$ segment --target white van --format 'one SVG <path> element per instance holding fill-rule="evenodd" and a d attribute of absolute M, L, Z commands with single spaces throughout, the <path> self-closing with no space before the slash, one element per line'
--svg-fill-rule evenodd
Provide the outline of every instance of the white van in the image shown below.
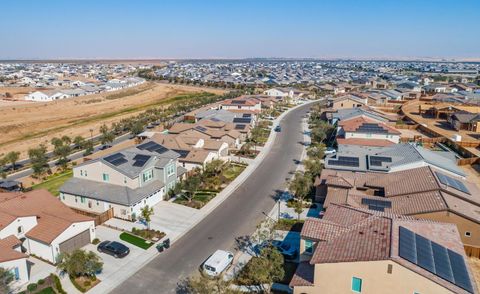
<path fill-rule="evenodd" d="M 218 250 L 206 260 L 203 265 L 203 269 L 206 274 L 210 276 L 218 276 L 233 263 L 233 260 L 234 256 L 232 252 L 222 250 Z"/>

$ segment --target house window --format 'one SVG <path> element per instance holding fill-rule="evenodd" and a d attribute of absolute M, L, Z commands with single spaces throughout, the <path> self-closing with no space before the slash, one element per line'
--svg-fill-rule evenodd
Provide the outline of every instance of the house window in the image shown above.
<path fill-rule="evenodd" d="M 99 201 L 96 201 L 96 205 L 99 206 Z"/>
<path fill-rule="evenodd" d="M 83 170 L 80 170 L 80 175 L 83 176 Z"/>
<path fill-rule="evenodd" d="M 86 198 L 82 196 L 81 198 L 80 196 L 81 203 L 85 203 L 86 199 Z"/>
<path fill-rule="evenodd" d="M 78 200 L 77 196 L 75 196 L 75 197 L 75 201 L 77 204 Z"/>
<path fill-rule="evenodd" d="M 168 166 L 167 169 L 167 175 L 168 177 L 174 174 L 175 172 L 175 166 L 176 165 L 172 164 Z"/>
<path fill-rule="evenodd" d="M 471 232 L 467 231 L 465 233 L 466 238 L 467 237 L 471 237 Z"/>
<path fill-rule="evenodd" d="M 10 271 L 16 281 L 18 281 L 20 278 L 19 269 L 20 268 L 16 267 L 14 268 Z"/>
<path fill-rule="evenodd" d="M 24 232 L 23 227 L 24 226 L 19 226 L 17 229 L 18 234 L 22 234 Z"/>
<path fill-rule="evenodd" d="M 103 173 L 103 181 L 108 182 L 109 180 L 109 174 Z"/>
<path fill-rule="evenodd" d="M 312 241 L 310 240 L 305 240 L 305 253 L 309 254 L 313 254 L 314 245 Z"/>
<path fill-rule="evenodd" d="M 61 193 L 61 197 L 64 201 L 65 200 L 65 196 L 64 193 Z"/>
<path fill-rule="evenodd" d="M 92 201 L 89 201 L 88 203 L 88 207 L 91 208 L 92 208 Z"/>
<path fill-rule="evenodd" d="M 87 177 L 87 171 L 85 169 L 84 174 L 84 176 Z"/>
<path fill-rule="evenodd" d="M 124 179 L 124 184 L 127 184 L 127 180 L 125 176 Z"/>
<path fill-rule="evenodd" d="M 152 179 L 153 177 L 153 170 L 150 170 L 143 173 L 143 181 L 146 182 Z"/>
<path fill-rule="evenodd" d="M 361 293 L 362 285 L 362 279 L 356 277 L 352 277 L 352 291 L 357 293 Z"/>

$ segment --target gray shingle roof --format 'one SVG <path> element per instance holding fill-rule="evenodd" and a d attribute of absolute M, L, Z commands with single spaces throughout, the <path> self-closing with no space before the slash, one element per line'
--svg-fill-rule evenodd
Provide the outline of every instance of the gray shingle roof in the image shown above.
<path fill-rule="evenodd" d="M 123 186 L 111 184 L 76 178 L 71 178 L 60 188 L 60 192 L 78 196 L 82 196 L 93 199 L 128 206 L 132 205 L 140 201 L 146 197 L 160 190 L 164 185 L 163 181 L 155 180 L 141 188 L 133 189 Z"/>

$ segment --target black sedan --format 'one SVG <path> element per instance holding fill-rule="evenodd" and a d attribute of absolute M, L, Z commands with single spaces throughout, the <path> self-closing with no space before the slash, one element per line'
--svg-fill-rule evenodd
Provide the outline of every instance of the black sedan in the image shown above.
<path fill-rule="evenodd" d="M 128 255 L 130 251 L 128 247 L 118 242 L 114 241 L 103 241 L 98 245 L 97 250 L 104 253 L 114 256 L 116 258 L 122 258 Z"/>
<path fill-rule="evenodd" d="M 279 125 L 277 125 L 274 129 L 275 132 L 281 132 L 281 126 Z"/>

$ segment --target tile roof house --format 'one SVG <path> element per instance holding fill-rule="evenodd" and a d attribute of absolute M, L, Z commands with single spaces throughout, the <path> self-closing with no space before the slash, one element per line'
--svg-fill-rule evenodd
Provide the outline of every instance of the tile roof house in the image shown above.
<path fill-rule="evenodd" d="M 386 293 L 479 293 L 472 273 L 470 269 L 455 225 L 424 220 L 418 220 L 410 217 L 332 204 L 325 213 L 322 219 L 310 218 L 306 220 L 301 232 L 300 251 L 300 263 L 290 283 L 294 294 L 308 293 Z"/>
<path fill-rule="evenodd" d="M 245 97 L 247 98 L 241 97 L 237 97 L 239 98 L 229 99 L 225 100 L 220 103 L 220 107 L 221 109 L 230 110 L 245 110 L 252 111 L 256 113 L 260 113 L 261 111 L 261 103 L 258 99 Z"/>
<path fill-rule="evenodd" d="M 142 208 L 147 205 L 151 207 L 163 200 L 168 191 L 173 188 L 186 171 L 186 169 L 178 165 L 179 154 L 150 140 L 134 147 L 127 148 L 112 154 L 88 161 L 73 168 L 73 178 L 69 179 L 60 189 L 60 198 L 64 203 L 73 208 L 98 214 L 111 210 L 115 217 L 131 220 L 138 217 Z"/>
<path fill-rule="evenodd" d="M 216 141 L 211 139 L 205 139 L 193 136 L 188 136 L 184 134 L 170 134 L 156 133 L 149 139 L 159 144 L 180 154 L 178 160 L 181 165 L 188 170 L 190 170 L 196 167 L 204 167 L 209 162 L 216 159 L 223 160 L 228 160 L 228 143 L 220 141 Z"/>
<path fill-rule="evenodd" d="M 72 251 L 90 243 L 95 237 L 95 224 L 92 218 L 76 213 L 65 205 L 46 190 L 36 190 L 25 193 L 17 192 L 0 193 L 0 267 L 11 271 L 20 284 L 28 281 L 29 275 L 26 258 L 28 254 L 33 254 L 52 263 L 57 263 L 59 254 Z"/>
<path fill-rule="evenodd" d="M 399 143 L 401 132 L 390 126 L 384 123 L 380 122 L 362 116 L 360 117 L 352 118 L 347 120 L 343 120 L 338 123 L 337 132 L 337 143 L 340 144 L 361 145 L 378 146 L 388 146 Z M 373 141 L 380 140 L 370 144 L 365 140 Z M 360 142 L 355 140 L 361 139 Z"/>
<path fill-rule="evenodd" d="M 480 227 L 480 191 L 475 184 L 431 166 L 417 168 L 382 174 L 375 172 L 355 172 L 324 169 L 315 182 L 317 201 L 323 202 L 326 209 L 332 204 L 339 204 L 368 209 L 375 210 L 456 224 L 461 234 L 461 238 L 465 246 L 480 247 L 480 234 L 478 234 Z"/>

